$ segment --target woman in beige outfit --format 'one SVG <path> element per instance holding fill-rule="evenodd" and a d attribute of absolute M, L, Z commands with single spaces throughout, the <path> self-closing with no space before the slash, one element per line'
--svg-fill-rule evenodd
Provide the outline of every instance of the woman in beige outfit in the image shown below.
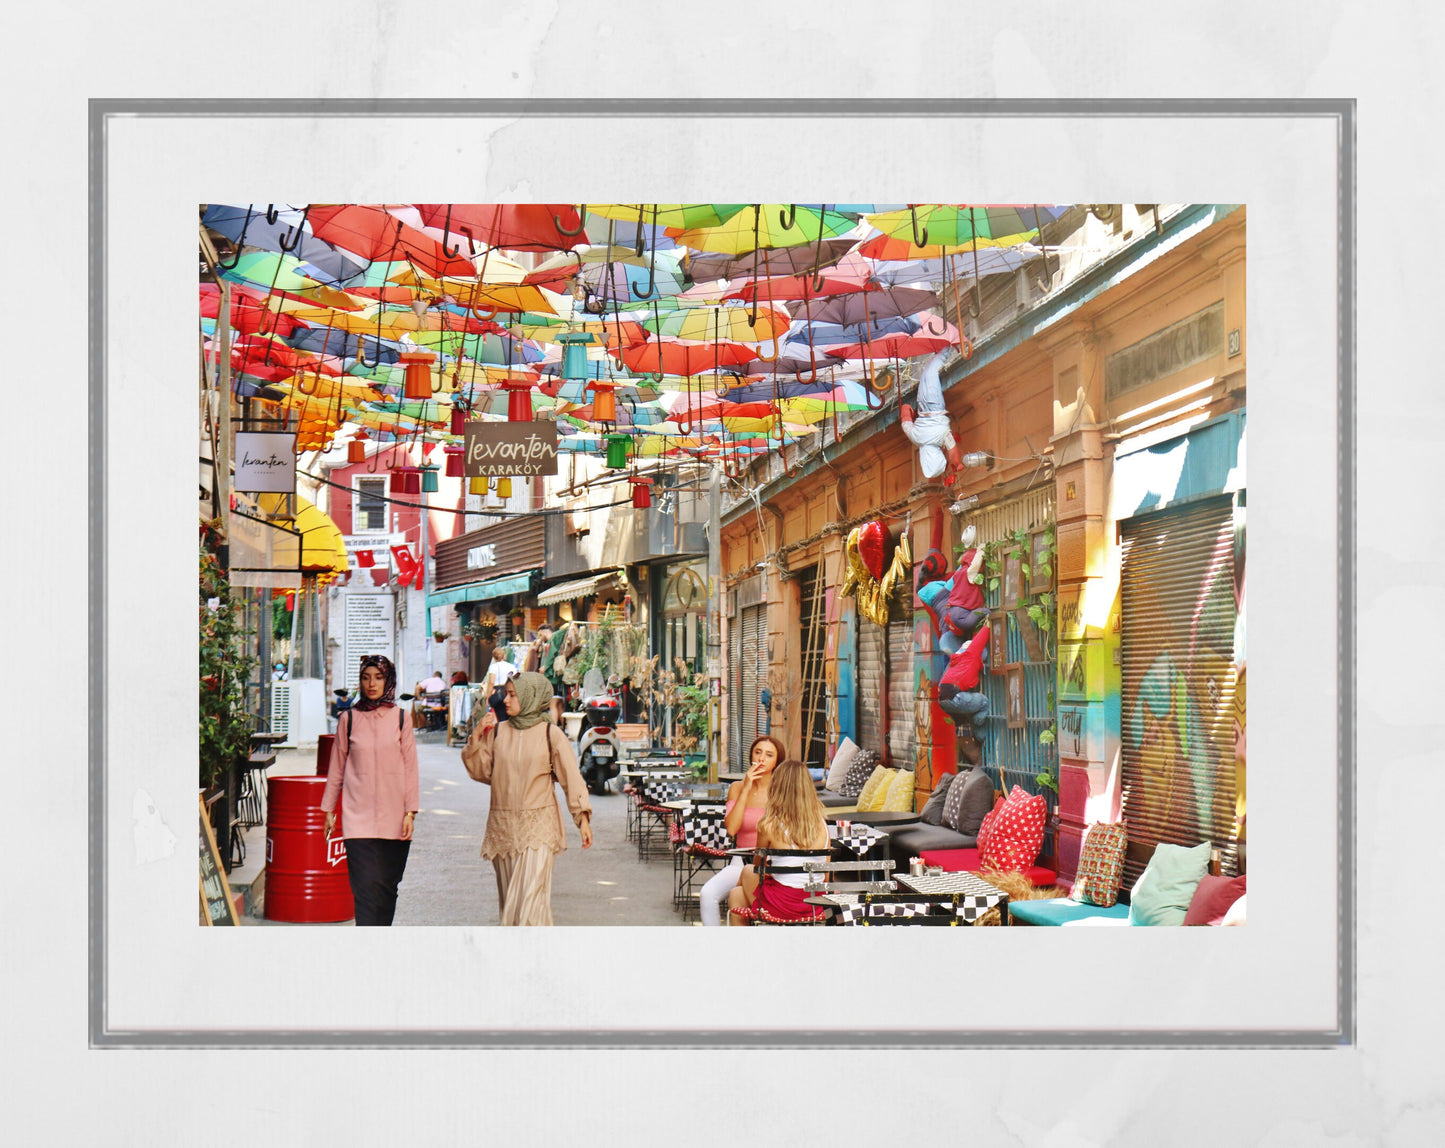
<path fill-rule="evenodd" d="M 591 847 L 590 802 L 570 744 L 549 717 L 553 687 L 541 673 L 523 673 L 506 682 L 505 704 L 508 720 L 499 727 L 494 713 L 487 712 L 462 751 L 462 761 L 471 778 L 492 786 L 489 815 L 481 855 L 493 863 L 497 881 L 502 925 L 553 925 L 550 900 L 554 855 L 565 849 L 565 824 L 554 791 L 554 782 L 561 782 L 584 849 Z"/>

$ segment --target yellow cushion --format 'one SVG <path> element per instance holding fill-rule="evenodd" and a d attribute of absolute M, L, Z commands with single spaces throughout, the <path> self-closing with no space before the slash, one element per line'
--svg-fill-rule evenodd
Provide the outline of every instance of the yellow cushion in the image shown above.
<path fill-rule="evenodd" d="M 881 810 L 886 811 L 914 812 L 915 773 L 911 770 L 899 769 L 891 781 Z"/>
<path fill-rule="evenodd" d="M 860 812 L 880 810 L 894 771 L 879 764 L 870 776 L 859 794 L 857 801 L 857 810 Z"/>

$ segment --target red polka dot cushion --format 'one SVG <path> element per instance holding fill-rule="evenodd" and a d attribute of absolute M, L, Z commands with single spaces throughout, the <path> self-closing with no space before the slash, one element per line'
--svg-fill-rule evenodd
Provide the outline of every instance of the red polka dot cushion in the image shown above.
<path fill-rule="evenodd" d="M 990 838 L 999 813 L 1006 798 L 998 797 L 995 801 L 992 809 L 984 816 L 976 836 L 976 846 L 981 853 Z"/>
<path fill-rule="evenodd" d="M 1042 795 L 1031 796 L 1015 785 L 1003 805 L 995 809 L 987 841 L 979 846 L 985 867 L 1007 871 L 1028 869 L 1034 864 L 1042 847 L 1048 805 Z"/>
<path fill-rule="evenodd" d="M 1078 865 L 1072 896 L 1077 901 L 1106 908 L 1116 905 L 1122 878 L 1127 841 L 1127 831 L 1124 824 L 1094 823 L 1087 832 Z"/>

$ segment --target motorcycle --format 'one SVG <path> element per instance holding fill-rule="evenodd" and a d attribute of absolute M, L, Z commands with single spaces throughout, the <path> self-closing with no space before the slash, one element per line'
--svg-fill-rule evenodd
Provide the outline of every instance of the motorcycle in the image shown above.
<path fill-rule="evenodd" d="M 608 782 L 619 774 L 622 748 L 614 730 L 621 716 L 621 704 L 618 698 L 604 694 L 583 698 L 584 717 L 578 736 L 577 753 L 580 772 L 590 792 L 599 795 L 606 792 Z"/>

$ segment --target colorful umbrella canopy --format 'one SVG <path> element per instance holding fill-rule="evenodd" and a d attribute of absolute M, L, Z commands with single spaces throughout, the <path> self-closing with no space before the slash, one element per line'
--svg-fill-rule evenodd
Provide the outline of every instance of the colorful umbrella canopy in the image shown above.
<path fill-rule="evenodd" d="M 442 228 L 448 235 L 491 247 L 522 251 L 568 250 L 587 242 L 577 208 L 569 204 L 416 204 L 421 217 L 429 227 Z"/>
<path fill-rule="evenodd" d="M 754 204 L 717 226 L 668 231 L 679 244 L 705 251 L 737 255 L 765 248 L 785 248 L 817 240 L 821 234 L 824 239 L 841 236 L 858 226 L 853 218 L 834 212 L 823 212 L 799 205 L 791 214 L 789 204 Z"/>

